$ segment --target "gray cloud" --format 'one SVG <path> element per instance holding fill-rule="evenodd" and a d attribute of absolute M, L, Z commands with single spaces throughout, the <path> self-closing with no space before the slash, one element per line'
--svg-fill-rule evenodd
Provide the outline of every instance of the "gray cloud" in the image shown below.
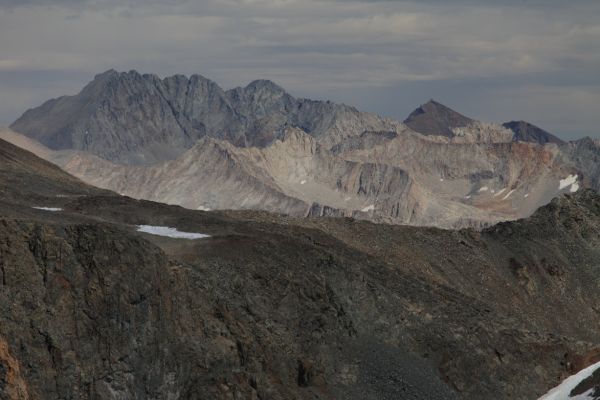
<path fill-rule="evenodd" d="M 451 2 L 438 0 L 412 1 L 370 0 L 207 0 L 203 1 L 113 0 L 0 0 L 0 123 L 8 124 L 27 108 L 38 104 L 49 97 L 75 92 L 97 73 L 110 68 L 122 70 L 135 69 L 160 75 L 201 73 L 225 87 L 241 85 L 256 78 L 271 78 L 297 95 L 332 99 L 401 119 L 421 102 L 433 97 L 474 117 L 496 121 L 521 118 L 530 120 L 567 138 L 585 135 L 600 137 L 595 121 L 600 95 L 600 3 L 593 1 L 524 0 L 492 1 L 459 0 Z"/>

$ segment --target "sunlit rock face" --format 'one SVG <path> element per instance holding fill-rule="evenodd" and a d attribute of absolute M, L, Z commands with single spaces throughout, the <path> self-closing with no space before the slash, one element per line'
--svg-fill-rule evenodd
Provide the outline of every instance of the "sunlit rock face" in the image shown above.
<path fill-rule="evenodd" d="M 385 223 L 480 229 L 498 222 L 526 217 L 561 193 L 573 193 L 583 188 L 600 189 L 599 144 L 591 139 L 565 143 L 541 129 L 523 121 L 501 125 L 474 120 L 432 100 L 418 107 L 403 123 L 330 102 L 295 98 L 271 81 L 257 80 L 244 87 L 225 91 L 215 83 L 199 75 L 188 77 L 177 75 L 161 79 L 154 75 L 109 71 L 99 75 L 77 95 L 55 99 L 27 112 L 11 126 L 20 133 L 1 131 L 2 137 L 62 166 L 68 172 L 91 184 L 136 198 L 153 200 L 195 209 L 258 209 L 298 216 L 345 216 Z"/>

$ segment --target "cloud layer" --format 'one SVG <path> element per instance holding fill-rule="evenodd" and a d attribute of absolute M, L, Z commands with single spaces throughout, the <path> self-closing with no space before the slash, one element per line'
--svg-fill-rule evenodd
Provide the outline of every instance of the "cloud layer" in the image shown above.
<path fill-rule="evenodd" d="M 595 120 L 600 99 L 600 4 L 596 1 L 476 1 L 472 0 L 442 1 L 264 0 L 146 1 L 86 0 L 1 0 L 0 10 L 0 124 L 8 124 L 27 108 L 37 105 L 47 98 L 75 92 L 97 73 L 110 68 L 121 70 L 135 69 L 160 75 L 201 73 L 225 87 L 241 85 L 257 78 L 267 78 L 275 81 L 297 95 L 342 101 L 381 114 L 402 118 L 421 102 L 435 98 L 472 117 L 501 122 L 510 119 L 527 119 L 568 139 L 585 135 L 600 137 Z"/>

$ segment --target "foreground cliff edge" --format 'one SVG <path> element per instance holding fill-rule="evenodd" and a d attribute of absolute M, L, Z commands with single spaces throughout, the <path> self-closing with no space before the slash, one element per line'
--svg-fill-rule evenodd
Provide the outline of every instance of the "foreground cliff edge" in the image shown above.
<path fill-rule="evenodd" d="M 202 212 L 127 198 L 88 186 L 32 154 L 0 140 L 0 395 L 10 399 L 63 398 L 136 399 L 189 398 L 369 399 L 392 398 L 439 399 L 536 399 L 568 376 L 599 360 L 600 300 L 596 295 L 600 279 L 600 198 L 588 190 L 560 197 L 525 220 L 500 224 L 482 232 L 381 225 L 347 219 L 298 219 L 260 212 Z M 198 239 L 180 239 L 139 232 L 140 225 L 175 228 L 179 232 L 209 235 Z"/>

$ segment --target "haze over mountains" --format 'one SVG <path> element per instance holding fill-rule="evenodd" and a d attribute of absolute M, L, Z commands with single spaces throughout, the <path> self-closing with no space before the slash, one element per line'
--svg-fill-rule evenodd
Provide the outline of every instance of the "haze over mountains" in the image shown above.
<path fill-rule="evenodd" d="M 251 82 L 248 86 L 225 91 L 212 81 L 198 75 L 187 77 L 178 75 L 161 79 L 154 75 L 142 75 L 134 71 L 122 73 L 111 70 L 99 75 L 77 95 L 51 100 L 27 112 L 10 126 L 13 130 L 39 142 L 47 149 L 28 141 L 31 151 L 62 166 L 65 170 L 91 184 L 134 197 L 181 205 L 194 209 L 260 209 L 298 216 L 318 215 L 349 216 L 380 222 L 436 226 L 448 228 L 470 227 L 479 228 L 501 221 L 525 217 L 560 193 L 587 187 L 599 190 L 600 174 L 596 161 L 600 151 L 599 142 L 588 139 L 566 143 L 547 132 L 524 121 L 497 125 L 471 119 L 433 100 L 417 108 L 403 123 L 330 102 L 294 98 L 272 82 L 263 80 Z M 20 140 L 17 134 L 5 132 L 4 139 Z"/>

